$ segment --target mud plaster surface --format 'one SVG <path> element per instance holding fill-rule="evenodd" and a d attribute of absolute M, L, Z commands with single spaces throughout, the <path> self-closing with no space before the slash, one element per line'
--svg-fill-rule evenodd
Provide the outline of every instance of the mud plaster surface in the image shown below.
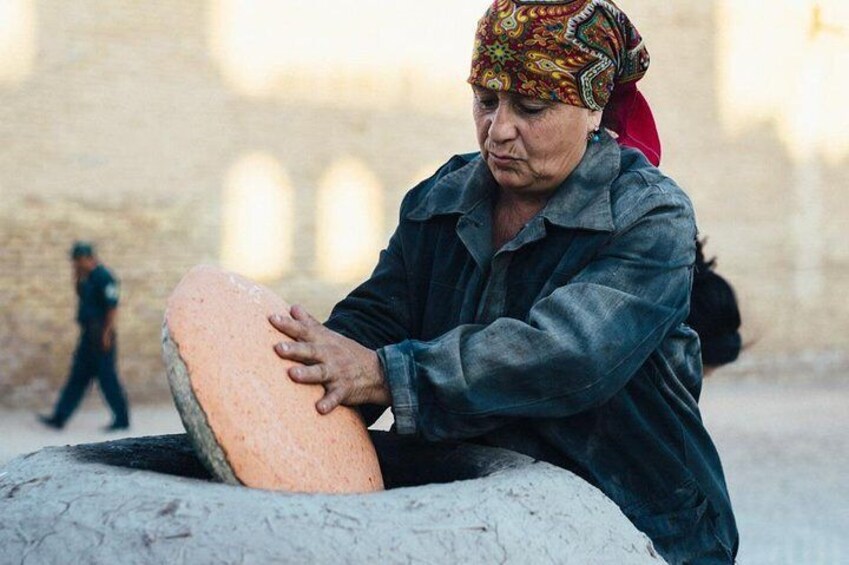
<path fill-rule="evenodd" d="M 649 542 L 601 492 L 564 470 L 514 454 L 508 456 L 477 446 L 468 448 L 460 447 L 424 455 L 448 478 L 453 468 L 486 475 L 478 479 L 387 490 L 375 493 L 352 495 L 295 494 L 257 490 L 211 482 L 185 436 L 160 436 L 73 447 L 50 448 L 14 460 L 0 470 L 0 562 L 19 563 L 400 563 L 497 563 L 654 564 L 663 562 L 654 555 Z M 397 474 L 393 467 L 411 459 L 402 452 L 384 461 L 391 478 Z"/>

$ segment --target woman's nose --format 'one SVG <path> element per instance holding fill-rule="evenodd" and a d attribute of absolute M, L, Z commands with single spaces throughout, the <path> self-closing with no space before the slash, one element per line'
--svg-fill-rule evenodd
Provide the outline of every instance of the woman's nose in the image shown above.
<path fill-rule="evenodd" d="M 492 142 L 502 142 L 511 140 L 516 136 L 517 130 L 515 120 L 515 116 L 511 111 L 508 105 L 500 104 L 493 114 L 489 129 L 489 136 Z"/>

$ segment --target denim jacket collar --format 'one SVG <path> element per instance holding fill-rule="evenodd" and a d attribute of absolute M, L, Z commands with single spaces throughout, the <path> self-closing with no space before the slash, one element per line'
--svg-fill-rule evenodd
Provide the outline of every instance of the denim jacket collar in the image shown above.
<path fill-rule="evenodd" d="M 557 189 L 539 215 L 559 227 L 604 231 L 612 231 L 614 227 L 610 202 L 610 188 L 613 181 L 618 176 L 620 167 L 620 152 L 617 142 L 605 132 L 599 141 L 590 145 L 578 166 Z M 495 186 L 495 181 L 485 162 L 478 155 L 466 165 L 440 179 L 426 197 L 406 215 L 407 220 L 424 221 L 438 215 L 460 214 L 465 216 L 490 196 Z"/>

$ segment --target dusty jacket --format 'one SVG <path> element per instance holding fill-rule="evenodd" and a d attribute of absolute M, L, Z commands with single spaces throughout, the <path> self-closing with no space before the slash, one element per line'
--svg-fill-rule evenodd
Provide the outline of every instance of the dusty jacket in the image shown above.
<path fill-rule="evenodd" d="M 411 190 L 402 204 L 400 222 L 371 277 L 336 307 L 326 325 L 377 351 L 391 389 L 397 432 L 433 440 L 467 439 L 515 450 L 571 470 L 602 490 L 656 545 L 669 562 L 730 562 L 737 546 L 737 533 L 719 457 L 702 423 L 697 403 L 702 382 L 697 336 L 685 325 L 695 252 L 696 229 L 690 201 L 680 188 L 633 150 L 622 149 L 607 135 L 591 146 L 577 168 L 556 191 L 543 210 L 499 251 L 491 248 L 491 217 L 494 180 L 479 155 L 455 156 L 434 175 Z"/>

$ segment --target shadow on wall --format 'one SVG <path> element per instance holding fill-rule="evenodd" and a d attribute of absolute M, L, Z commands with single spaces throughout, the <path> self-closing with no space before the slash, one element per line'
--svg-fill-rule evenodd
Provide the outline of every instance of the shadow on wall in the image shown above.
<path fill-rule="evenodd" d="M 846 351 L 846 340 L 828 336 L 839 326 L 845 327 L 846 306 L 834 299 L 834 291 L 849 280 L 849 255 L 835 229 L 849 217 L 838 171 L 845 171 L 849 152 L 849 107 L 842 101 L 849 82 L 845 70 L 849 65 L 849 5 L 839 0 L 781 0 L 766 10 L 758 3 L 739 3 L 723 0 L 717 3 L 718 59 L 717 75 L 719 114 L 724 131 L 731 139 L 741 143 L 765 127 L 780 143 L 788 174 L 762 186 L 762 193 L 784 203 L 788 215 L 773 219 L 769 237 L 786 239 L 780 260 L 787 263 L 786 273 L 773 267 L 767 277 L 762 266 L 757 274 L 762 278 L 776 278 L 781 281 L 781 296 L 759 301 L 767 316 L 780 303 L 787 312 L 773 316 L 765 321 L 785 320 L 783 341 L 795 349 L 803 349 L 808 344 L 836 346 Z M 758 163 L 760 169 L 767 170 L 775 165 L 771 164 Z M 765 339 L 772 340 L 771 330 L 764 329 Z"/>
<path fill-rule="evenodd" d="M 824 171 L 830 166 L 838 166 L 849 154 L 849 108 L 844 101 L 849 82 L 845 69 L 849 68 L 849 5 L 840 0 L 780 0 L 767 11 L 756 3 L 740 3 L 723 0 L 719 5 L 719 89 L 720 115 L 724 129 L 731 136 L 738 139 L 764 125 L 773 128 L 790 157 L 792 168 L 788 197 L 795 209 L 790 227 L 793 241 L 792 259 L 794 266 L 792 286 L 796 300 L 804 306 L 812 306 L 825 291 L 828 263 L 827 238 L 821 229 L 826 222 L 827 182 Z"/>

